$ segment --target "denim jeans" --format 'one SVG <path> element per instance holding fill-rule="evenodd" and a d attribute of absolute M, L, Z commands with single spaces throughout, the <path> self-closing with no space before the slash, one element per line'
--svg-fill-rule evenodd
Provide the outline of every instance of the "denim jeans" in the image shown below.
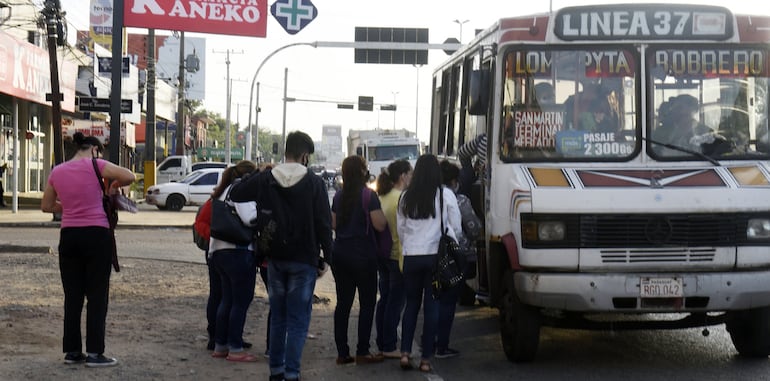
<path fill-rule="evenodd" d="M 212 262 L 221 279 L 222 291 L 222 297 L 217 312 L 215 342 L 218 350 L 226 345 L 230 352 L 239 352 L 243 350 L 243 331 L 247 311 L 253 299 L 256 280 L 256 259 L 252 251 L 240 249 L 227 249 L 214 252 L 212 256 Z"/>
<path fill-rule="evenodd" d="M 402 324 L 402 331 L 401 352 L 411 353 L 418 315 L 422 303 L 423 306 L 422 360 L 428 360 L 434 355 L 434 341 L 438 320 L 438 301 L 433 299 L 431 283 L 433 266 L 437 255 L 433 255 L 405 256 L 403 266 L 404 286 L 406 301 Z"/>
<path fill-rule="evenodd" d="M 110 231 L 102 227 L 73 227 L 61 229 L 59 245 L 59 265 L 64 294 L 64 309 L 63 352 L 82 352 L 81 316 L 84 302 L 87 298 L 86 313 L 86 352 L 99 354 L 105 351 L 105 334 L 109 295 L 109 283 L 111 272 L 111 256 L 107 248 L 111 245 Z"/>
<path fill-rule="evenodd" d="M 450 335 L 455 315 L 456 307 L 458 301 L 461 288 L 463 285 L 462 283 L 443 291 L 438 301 L 439 305 L 439 315 L 436 336 L 436 350 L 444 350 L 448 348 Z"/>
<path fill-rule="evenodd" d="M 351 310 L 355 297 L 356 291 L 358 291 L 359 299 L 358 337 L 356 355 L 369 355 L 369 350 L 372 325 L 374 320 L 377 290 L 377 265 L 376 258 L 369 258 L 357 253 L 335 252 L 332 270 L 334 276 L 337 299 L 334 315 L 334 334 L 338 357 L 346 357 L 350 355 L 350 351 L 348 343 L 348 330 Z"/>
<path fill-rule="evenodd" d="M 404 292 L 403 277 L 397 260 L 386 259 L 379 262 L 379 282 L 380 300 L 378 301 L 375 318 L 377 330 L 376 344 L 381 352 L 391 352 L 397 349 L 398 336 L 397 329 L 404 306 Z"/>
<path fill-rule="evenodd" d="M 270 332 L 270 373 L 274 375 L 283 373 L 286 379 L 298 378 L 300 374 L 301 357 L 307 334 L 311 316 L 312 306 L 312 298 L 317 276 L 317 269 L 313 266 L 304 263 L 275 260 L 270 260 L 268 265 L 269 297 L 271 311 Z"/>

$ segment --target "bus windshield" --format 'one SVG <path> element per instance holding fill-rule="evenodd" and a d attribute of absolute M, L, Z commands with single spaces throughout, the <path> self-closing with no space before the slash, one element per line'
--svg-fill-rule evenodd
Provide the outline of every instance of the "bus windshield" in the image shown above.
<path fill-rule="evenodd" d="M 391 161 L 400 159 L 415 160 L 419 155 L 419 150 L 416 144 L 410 145 L 399 145 L 377 146 L 368 146 L 368 153 L 369 161 Z"/>
<path fill-rule="evenodd" d="M 647 56 L 651 87 L 651 118 L 648 149 L 651 156 L 659 160 L 697 160 L 698 154 L 721 160 L 752 159 L 770 156 L 770 144 L 768 133 L 768 52 L 767 48 L 749 47 L 727 47 L 723 45 L 654 48 L 649 50 Z"/>
<path fill-rule="evenodd" d="M 521 161 L 614 161 L 627 160 L 637 152 L 639 136 L 637 114 L 637 82 L 638 53 L 633 48 L 604 45 L 589 50 L 541 47 L 519 47 L 509 50 L 505 56 L 503 100 L 503 112 L 500 143 L 501 158 L 504 162 Z"/>

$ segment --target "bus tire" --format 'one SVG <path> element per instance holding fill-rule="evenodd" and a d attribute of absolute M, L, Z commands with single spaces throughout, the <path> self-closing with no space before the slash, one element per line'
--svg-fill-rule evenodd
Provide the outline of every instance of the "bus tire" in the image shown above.
<path fill-rule="evenodd" d="M 499 316 L 500 320 L 500 330 L 503 349 L 508 360 L 516 363 L 533 361 L 538 348 L 541 323 L 538 310 L 521 302 L 516 294 L 514 287 L 513 275 L 512 271 L 506 271 L 503 281 L 505 288 L 501 299 Z"/>
<path fill-rule="evenodd" d="M 736 349 L 741 356 L 755 358 L 764 358 L 770 355 L 770 307 L 763 307 L 742 311 L 730 312 L 729 317 L 726 322 L 726 328 Z"/>

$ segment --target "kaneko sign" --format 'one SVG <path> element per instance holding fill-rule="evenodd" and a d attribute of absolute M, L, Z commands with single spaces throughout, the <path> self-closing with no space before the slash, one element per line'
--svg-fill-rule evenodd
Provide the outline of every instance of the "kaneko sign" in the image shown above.
<path fill-rule="evenodd" d="M 124 26 L 207 33 L 259 37 L 266 37 L 267 0 L 125 0 L 124 7 Z"/>

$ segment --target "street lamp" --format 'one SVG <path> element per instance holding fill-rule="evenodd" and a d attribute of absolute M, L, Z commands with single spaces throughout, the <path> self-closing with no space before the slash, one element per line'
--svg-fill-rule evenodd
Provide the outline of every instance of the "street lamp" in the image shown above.
<path fill-rule="evenodd" d="M 464 24 L 470 21 L 471 20 L 466 20 L 468 19 L 462 21 L 458 19 L 456 19 L 452 21 L 460 26 L 459 27 L 459 36 L 458 40 L 459 40 L 461 44 L 463 40 L 463 24 Z"/>

